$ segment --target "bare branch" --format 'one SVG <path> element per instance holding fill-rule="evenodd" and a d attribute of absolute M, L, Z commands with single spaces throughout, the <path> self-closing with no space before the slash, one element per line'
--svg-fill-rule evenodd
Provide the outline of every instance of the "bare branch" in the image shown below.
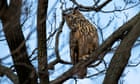
<path fill-rule="evenodd" d="M 59 50 L 58 45 L 59 47 L 59 37 L 62 31 L 63 26 L 65 21 L 64 22 L 64 18 L 62 18 L 62 21 L 59 27 L 59 29 L 56 35 L 55 47 L 55 51 L 57 59 L 60 59 Z"/>
<path fill-rule="evenodd" d="M 58 30 L 57 28 L 53 33 L 51 33 L 47 39 L 47 41 L 51 39 L 50 38 L 54 36 Z"/>
<path fill-rule="evenodd" d="M 58 63 L 67 64 L 72 65 L 72 63 L 70 62 L 65 61 L 61 59 L 55 59 L 55 60 L 48 64 L 48 69 L 54 70 L 54 66 Z"/>
<path fill-rule="evenodd" d="M 140 60 L 138 63 L 134 64 L 128 64 L 127 67 L 135 67 L 139 65 L 140 65 Z"/>
<path fill-rule="evenodd" d="M 100 74 L 105 72 L 105 70 L 101 70 L 103 71 L 99 71 L 99 72 L 92 75 L 86 77 L 86 78 L 90 78 L 94 76 L 96 76 Z"/>
<path fill-rule="evenodd" d="M 0 75 L 5 75 L 15 84 L 19 84 L 17 75 L 15 75 L 13 71 L 10 69 L 0 64 Z"/>
<path fill-rule="evenodd" d="M 120 12 L 133 8 L 137 6 L 139 6 L 140 2 L 138 2 L 138 3 L 130 7 L 125 8 L 125 7 L 122 9 L 115 9 L 111 11 L 100 10 L 101 12 L 106 13 L 111 13 L 116 12 Z"/>
<path fill-rule="evenodd" d="M 90 6 L 84 6 L 82 5 L 77 2 L 75 1 L 77 0 L 71 0 L 76 6 L 77 4 L 78 9 L 79 7 L 81 11 L 93 11 L 93 10 L 97 12 L 99 11 L 110 2 L 113 0 L 107 0 L 100 5 L 96 7 L 93 7 L 96 5 Z"/>

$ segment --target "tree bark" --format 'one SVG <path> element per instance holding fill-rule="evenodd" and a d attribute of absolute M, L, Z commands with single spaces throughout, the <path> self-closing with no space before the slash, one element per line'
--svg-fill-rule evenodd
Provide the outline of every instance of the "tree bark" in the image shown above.
<path fill-rule="evenodd" d="M 48 71 L 47 56 L 47 50 L 46 45 L 47 47 L 46 42 L 46 24 L 47 12 L 48 4 L 48 0 L 38 0 L 38 5 L 37 20 L 37 32 L 38 46 L 38 68 L 39 72 L 40 84 L 49 84 L 49 76 Z"/>
<path fill-rule="evenodd" d="M 17 75 L 19 79 L 19 84 L 36 84 L 37 82 L 36 72 L 28 57 L 28 54 L 26 49 L 27 49 L 25 44 L 25 40 L 23 35 L 22 28 L 20 24 L 20 18 L 21 10 L 22 0 L 12 0 L 10 1 L 10 5 L 8 7 L 6 0 L 1 0 L 0 3 L 4 4 L 3 5 L 0 11 L 0 19 L 2 20 L 3 28 L 4 33 L 11 53 L 14 64 L 17 74 Z"/>

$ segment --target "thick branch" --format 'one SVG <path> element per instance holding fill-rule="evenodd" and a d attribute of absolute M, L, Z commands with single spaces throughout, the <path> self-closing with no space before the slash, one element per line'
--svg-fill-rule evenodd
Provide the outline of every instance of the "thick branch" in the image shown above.
<path fill-rule="evenodd" d="M 17 75 L 14 74 L 12 70 L 2 65 L 0 65 L 0 74 L 2 75 L 6 75 L 10 80 L 11 78 L 11 81 L 15 84 L 19 84 Z"/>
<path fill-rule="evenodd" d="M 140 14 L 137 15 L 131 20 L 125 24 L 112 34 L 99 48 L 100 49 L 98 49 L 94 52 L 91 54 L 91 57 L 88 61 L 84 62 L 83 61 L 77 64 L 70 69 L 66 72 L 61 75 L 61 76 L 56 79 L 52 81 L 51 80 L 51 84 L 59 84 L 63 82 L 71 77 L 72 77 L 73 73 L 74 74 L 84 67 L 89 65 L 94 62 L 99 58 L 97 57 L 101 55 L 99 54 L 101 54 L 106 50 L 112 46 L 114 42 L 120 38 L 120 37 L 124 35 L 124 33 L 131 30 L 134 24 L 135 25 L 137 23 L 140 18 Z"/>
<path fill-rule="evenodd" d="M 47 53 L 46 49 L 47 51 L 46 42 L 46 22 L 47 12 L 48 4 L 48 0 L 38 0 L 38 5 L 37 20 L 37 32 L 38 46 L 38 68 L 39 72 L 40 84 L 49 84 L 49 79 L 48 70 L 47 57 Z"/>
<path fill-rule="evenodd" d="M 126 37 L 124 37 L 124 38 L 116 51 L 112 59 L 106 74 L 106 76 L 104 80 L 104 83 L 102 84 L 118 84 L 118 81 L 121 76 L 121 75 L 123 72 L 125 68 L 125 67 L 127 64 L 130 57 L 131 49 L 134 43 L 140 35 L 140 27 L 139 29 L 140 25 L 140 19 L 135 25 L 134 23 L 133 29 L 128 33 Z"/>

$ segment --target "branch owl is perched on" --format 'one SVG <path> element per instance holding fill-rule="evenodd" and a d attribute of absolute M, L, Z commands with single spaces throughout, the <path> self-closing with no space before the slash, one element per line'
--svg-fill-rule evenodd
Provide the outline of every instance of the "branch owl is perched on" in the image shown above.
<path fill-rule="evenodd" d="M 71 30 L 70 35 L 70 55 L 72 63 L 74 64 L 78 63 L 78 62 L 83 60 L 87 60 L 90 54 L 97 48 L 98 48 L 98 36 L 96 28 L 82 15 L 78 9 L 79 8 L 76 8 L 72 10 L 68 13 L 64 14 L 64 19 L 65 17 L 66 22 L 70 29 Z M 85 66 L 85 69 L 79 70 L 79 72 L 77 74 L 79 78 L 84 78 L 86 76 L 87 70 Z"/>

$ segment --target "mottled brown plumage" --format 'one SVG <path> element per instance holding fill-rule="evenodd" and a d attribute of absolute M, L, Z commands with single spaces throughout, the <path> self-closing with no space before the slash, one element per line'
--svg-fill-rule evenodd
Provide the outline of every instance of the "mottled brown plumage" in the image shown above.
<path fill-rule="evenodd" d="M 72 10 L 68 13 L 64 14 L 64 18 L 65 18 L 67 24 L 71 30 L 70 35 L 70 55 L 72 63 L 75 64 L 79 62 L 80 61 L 89 59 L 88 58 L 90 53 L 91 54 L 98 46 L 98 36 L 96 28 L 80 13 L 78 9 L 74 9 Z M 79 78 L 84 78 L 86 76 L 87 70 L 85 66 L 85 69 L 81 70 L 79 70 L 79 72 L 77 74 Z"/>

